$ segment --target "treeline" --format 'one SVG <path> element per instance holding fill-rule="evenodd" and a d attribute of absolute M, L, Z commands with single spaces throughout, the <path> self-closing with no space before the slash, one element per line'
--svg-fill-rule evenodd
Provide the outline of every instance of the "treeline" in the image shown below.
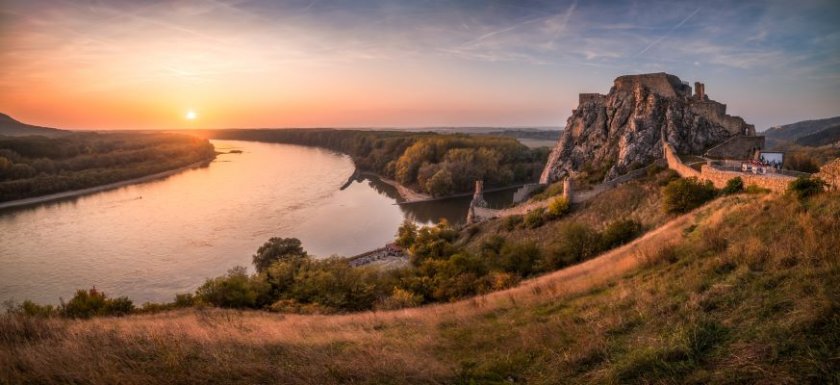
<path fill-rule="evenodd" d="M 374 131 L 319 129 L 279 129 L 275 130 L 223 130 L 203 131 L 210 138 L 261 141 L 322 147 L 350 155 L 359 169 L 374 172 L 387 178 L 396 180 L 402 184 L 438 197 L 472 190 L 475 180 L 483 179 L 488 187 L 534 182 L 538 179 L 548 155 L 548 149 L 529 149 L 513 138 L 505 137 L 387 131 Z"/>
<path fill-rule="evenodd" d="M 20 137 L 0 137 L 0 201 L 7 201 L 97 186 L 149 175 L 181 167 L 201 161 L 214 159 L 215 150 L 208 140 L 186 135 L 158 133 L 80 133 L 58 138 L 50 138 L 38 136 Z"/>

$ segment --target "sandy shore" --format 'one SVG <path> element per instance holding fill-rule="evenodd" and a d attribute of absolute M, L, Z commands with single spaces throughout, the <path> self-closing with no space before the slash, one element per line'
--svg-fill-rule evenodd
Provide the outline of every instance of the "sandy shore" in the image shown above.
<path fill-rule="evenodd" d="M 205 166 L 212 161 L 212 159 L 198 162 L 175 169 L 145 176 L 93 187 L 34 197 L 0 203 L 0 210 L 14 207 L 18 207 L 37 204 L 52 201 L 81 196 L 94 193 L 158 179 L 173 175 L 189 169 Z"/>

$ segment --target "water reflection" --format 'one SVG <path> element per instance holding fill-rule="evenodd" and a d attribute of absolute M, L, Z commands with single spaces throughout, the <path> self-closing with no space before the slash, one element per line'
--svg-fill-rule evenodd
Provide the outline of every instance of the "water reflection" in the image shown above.
<path fill-rule="evenodd" d="M 250 266 L 252 253 L 270 237 L 298 237 L 308 251 L 317 256 L 342 255 L 349 256 L 379 247 L 392 240 L 400 223 L 407 217 L 424 224 L 436 223 L 441 217 L 458 224 L 465 220 L 470 197 L 398 206 L 398 194 L 393 187 L 375 178 L 356 180 L 340 189 L 354 173 L 353 163 L 347 156 L 316 148 L 255 142 L 213 141 L 218 151 L 243 150 L 242 154 L 223 154 L 207 167 L 193 169 L 164 178 L 73 198 L 0 212 L 0 301 L 30 299 L 44 303 L 57 303 L 60 296 L 67 298 L 77 289 L 95 286 L 111 295 L 126 295 L 138 302 L 171 300 L 175 293 L 192 291 L 207 278 L 217 276 L 237 265 Z M 486 200 L 495 208 L 509 204 L 514 190 L 486 194 Z"/>

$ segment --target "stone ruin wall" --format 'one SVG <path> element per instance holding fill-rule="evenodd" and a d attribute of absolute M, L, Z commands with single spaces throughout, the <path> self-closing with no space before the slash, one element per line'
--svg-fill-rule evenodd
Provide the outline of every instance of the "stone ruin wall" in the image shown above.
<path fill-rule="evenodd" d="M 699 179 L 711 181 L 716 188 L 724 188 L 729 180 L 736 177 L 740 177 L 743 181 L 745 186 L 754 185 L 779 193 L 785 192 L 790 182 L 796 179 L 795 177 L 778 174 L 764 174 L 764 175 L 722 170 L 713 167 L 709 165 L 701 165 L 701 172 L 684 164 L 679 158 L 669 143 L 663 141 L 663 150 L 669 168 L 675 171 L 682 177 L 695 177 Z"/>
<path fill-rule="evenodd" d="M 693 168 L 684 164 L 676 154 L 672 146 L 668 142 L 663 142 L 663 152 L 665 156 L 668 167 L 673 170 L 677 172 L 680 176 L 685 178 L 690 177 L 700 177 L 700 172 Z"/>
<path fill-rule="evenodd" d="M 579 105 L 589 102 L 597 102 L 602 103 L 606 101 L 606 95 L 595 93 L 579 93 Z"/>
<path fill-rule="evenodd" d="M 684 84 L 680 81 L 678 77 L 664 73 L 655 73 L 657 74 L 634 75 L 630 75 L 618 77 L 614 83 L 614 87 L 618 90 L 622 90 L 628 92 L 632 92 L 636 85 L 641 85 L 646 87 L 655 93 L 667 97 L 688 97 L 691 93 L 691 87 Z"/>

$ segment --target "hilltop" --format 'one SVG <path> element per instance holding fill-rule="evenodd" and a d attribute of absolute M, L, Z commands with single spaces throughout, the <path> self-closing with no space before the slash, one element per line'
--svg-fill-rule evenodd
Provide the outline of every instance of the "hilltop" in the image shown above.
<path fill-rule="evenodd" d="M 38 135 L 52 137 L 65 135 L 70 133 L 68 131 L 52 128 L 36 126 L 23 123 L 14 119 L 10 116 L 2 113 L 0 113 L 0 135 L 11 136 L 21 136 Z"/>
<path fill-rule="evenodd" d="M 706 150 L 735 136 L 755 135 L 755 128 L 739 117 L 728 115 L 726 105 L 710 99 L 703 83 L 696 82 L 692 94 L 692 87 L 676 76 L 664 73 L 619 76 L 607 94 L 585 93 L 579 94 L 579 104 L 567 121 L 563 134 L 553 150 L 540 179 L 540 183 L 551 183 L 565 176 L 572 176 L 595 182 L 612 179 L 663 157 L 661 142 L 666 141 L 680 154 L 701 154 Z"/>

